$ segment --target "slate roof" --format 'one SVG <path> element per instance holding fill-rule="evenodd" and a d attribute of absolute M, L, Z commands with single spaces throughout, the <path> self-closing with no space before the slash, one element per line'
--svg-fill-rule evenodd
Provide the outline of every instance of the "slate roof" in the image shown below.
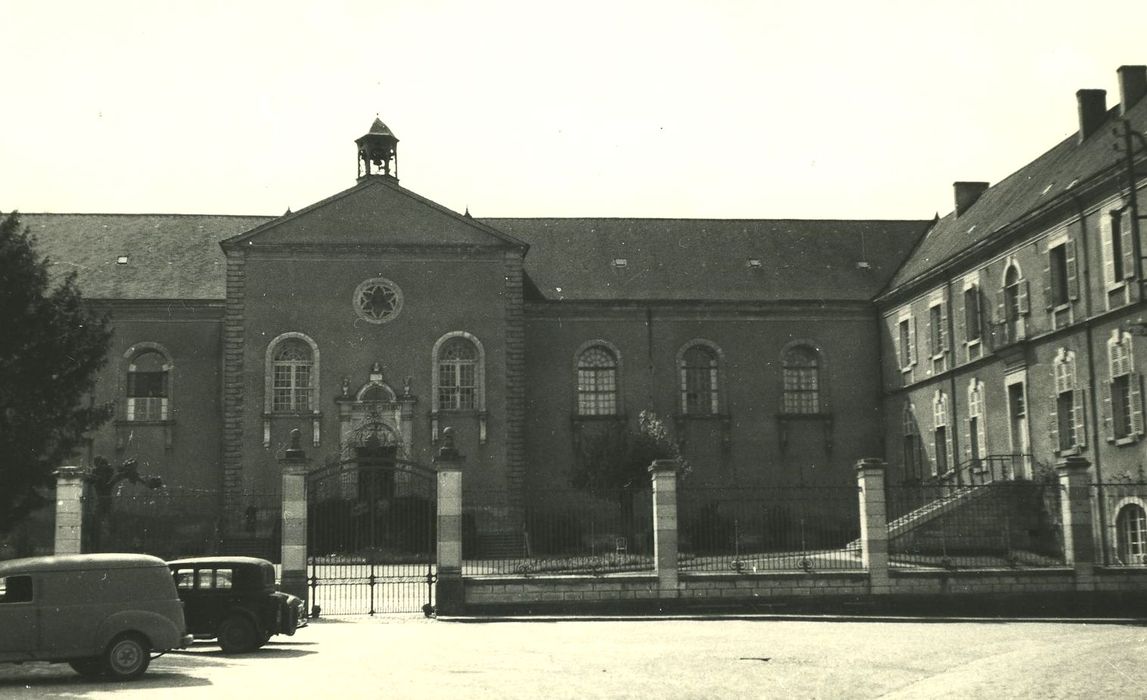
<path fill-rule="evenodd" d="M 491 218 L 482 221 L 530 244 L 525 270 L 545 298 L 594 301 L 640 301 L 869 300 L 882 289 L 930 223 L 922 221 L 640 219 L 614 218 Z M 749 267 L 750 259 L 760 260 L 760 268 Z M 624 258 L 625 267 L 613 263 Z"/>
<path fill-rule="evenodd" d="M 890 283 L 890 290 L 904 284 L 936 268 L 972 246 L 985 241 L 998 231 L 1055 202 L 1064 200 L 1089 179 L 1115 166 L 1121 155 L 1112 149 L 1116 142 L 1110 131 L 1119 112 L 1118 107 L 1109 109 L 1106 122 L 1080 144 L 1077 132 L 983 193 L 977 201 L 957 219 L 955 211 L 942 218 L 927 234 Z M 1142 99 L 1127 113 L 1133 128 L 1141 132 L 1147 127 L 1147 99 Z"/>
<path fill-rule="evenodd" d="M 252 228 L 273 218 L 256 216 L 120 214 L 20 214 L 21 222 L 37 237 L 39 249 L 51 259 L 53 272 L 61 274 L 74 270 L 84 297 L 95 299 L 161 299 L 222 300 L 225 296 L 226 262 L 218 241 Z M 127 256 L 127 264 L 116 264 L 120 256 Z"/>
<path fill-rule="evenodd" d="M 622 301 L 690 300 L 703 301 L 800 300 L 868 300 L 883 287 L 925 228 L 927 221 L 895 221 L 624 219 L 500 219 L 476 220 L 478 226 L 489 226 L 531 246 L 525 261 L 526 273 L 548 300 Z M 38 237 L 40 247 L 60 273 L 75 270 L 85 297 L 96 299 L 161 299 L 222 300 L 225 295 L 225 260 L 219 242 L 289 217 L 125 214 L 21 214 L 22 222 Z M 762 261 L 759 269 L 749 267 L 750 258 Z M 127 264 L 116 264 L 119 256 L 127 256 Z M 625 268 L 613 263 L 624 257 Z"/>

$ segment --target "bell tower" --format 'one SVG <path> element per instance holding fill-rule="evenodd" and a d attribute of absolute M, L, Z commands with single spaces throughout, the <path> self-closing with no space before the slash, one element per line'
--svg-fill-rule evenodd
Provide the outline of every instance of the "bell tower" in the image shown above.
<path fill-rule="evenodd" d="M 368 133 L 358 138 L 355 142 L 358 148 L 358 180 L 374 175 L 384 175 L 397 179 L 397 147 L 398 139 L 393 133 L 377 116 Z"/>

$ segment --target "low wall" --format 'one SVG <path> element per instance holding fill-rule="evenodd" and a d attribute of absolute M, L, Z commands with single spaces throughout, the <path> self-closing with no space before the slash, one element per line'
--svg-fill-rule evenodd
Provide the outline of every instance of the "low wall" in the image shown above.
<path fill-rule="evenodd" d="M 736 613 L 768 612 L 810 614 L 858 613 L 996 616 L 1064 616 L 1147 617 L 1147 569 L 1097 568 L 1094 573 L 1094 590 L 1082 590 L 1073 568 L 1061 567 L 1029 570 L 999 569 L 946 571 L 928 570 L 892 570 L 886 590 L 873 591 L 868 572 L 736 574 L 681 574 L 675 596 L 660 595 L 655 574 L 632 574 L 601 576 L 465 577 L 464 582 L 464 615 L 638 613 L 649 612 L 682 613 L 697 611 Z"/>

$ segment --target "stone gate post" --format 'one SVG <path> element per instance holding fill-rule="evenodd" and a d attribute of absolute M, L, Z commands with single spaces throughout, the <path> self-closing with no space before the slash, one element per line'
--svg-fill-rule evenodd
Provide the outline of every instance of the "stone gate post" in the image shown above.
<path fill-rule="evenodd" d="M 54 472 L 57 479 L 54 548 L 54 555 L 82 553 L 83 485 L 83 473 L 79 466 L 63 466 Z"/>
<path fill-rule="evenodd" d="M 657 576 L 659 598 L 678 598 L 678 526 L 677 503 L 677 477 L 679 466 L 678 460 L 666 459 L 652 461 L 649 468 L 652 478 L 652 504 L 654 531 L 655 570 Z"/>
<path fill-rule="evenodd" d="M 1063 532 L 1065 564 L 1074 568 L 1077 590 L 1093 590 L 1095 585 L 1094 570 L 1096 559 L 1090 493 L 1090 464 L 1086 458 L 1073 456 L 1064 458 L 1057 465 L 1061 495 L 1061 512 Z"/>
<path fill-rule="evenodd" d="M 860 541 L 862 562 L 869 575 L 870 592 L 881 594 L 891 592 L 889 573 L 889 535 L 887 521 L 887 508 L 885 488 L 885 462 L 876 458 L 863 458 L 856 463 L 858 481 L 860 524 Z"/>
<path fill-rule="evenodd" d="M 308 600 L 307 575 L 307 508 L 306 477 L 311 462 L 300 445 L 301 433 L 297 428 L 291 431 L 290 446 L 279 461 L 282 472 L 281 505 L 281 590 L 308 601 L 307 610 L 313 602 Z"/>
<path fill-rule="evenodd" d="M 465 606 L 462 572 L 462 469 L 464 458 L 455 447 L 452 427 L 443 429 L 442 438 L 443 444 L 434 460 L 437 473 L 437 483 L 436 610 L 439 614 L 456 615 L 463 613 Z"/>

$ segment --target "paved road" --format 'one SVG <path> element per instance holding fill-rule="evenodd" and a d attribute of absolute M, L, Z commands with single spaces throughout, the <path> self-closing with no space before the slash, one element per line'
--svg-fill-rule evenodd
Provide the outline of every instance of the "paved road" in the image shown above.
<path fill-rule="evenodd" d="M 189 651 L 157 658 L 145 678 L 131 683 L 94 683 L 78 678 L 66 665 L 0 665 L 0 697 L 97 698 L 291 698 L 558 698 L 611 697 L 654 698 L 768 697 L 798 698 L 1147 697 L 1147 630 L 1146 626 L 1042 623 L 985 623 L 849 622 L 754 620 L 679 620 L 524 622 L 467 624 L 417 619 L 359 619 L 352 621 L 324 620 L 249 655 L 228 658 L 208 643 L 198 643 Z"/>

